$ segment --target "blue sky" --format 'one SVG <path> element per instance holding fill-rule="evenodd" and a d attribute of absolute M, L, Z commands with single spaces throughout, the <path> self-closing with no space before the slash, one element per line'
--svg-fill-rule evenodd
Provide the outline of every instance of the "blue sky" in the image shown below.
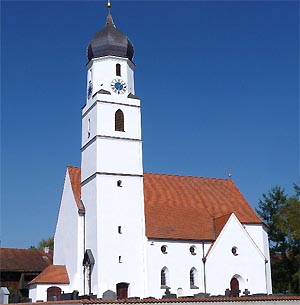
<path fill-rule="evenodd" d="M 112 13 L 116 26 L 128 35 L 135 47 L 135 89 L 142 102 L 143 159 L 145 172 L 227 178 L 228 172 L 232 172 L 232 178 L 251 205 L 255 208 L 261 195 L 275 185 L 283 186 L 291 195 L 293 182 L 299 182 L 299 1 L 113 1 Z M 54 234 L 59 204 L 67 165 L 80 166 L 81 108 L 85 102 L 86 90 L 86 47 L 96 31 L 103 27 L 107 13 L 105 1 L 1 1 L 1 247 L 27 248 Z"/>

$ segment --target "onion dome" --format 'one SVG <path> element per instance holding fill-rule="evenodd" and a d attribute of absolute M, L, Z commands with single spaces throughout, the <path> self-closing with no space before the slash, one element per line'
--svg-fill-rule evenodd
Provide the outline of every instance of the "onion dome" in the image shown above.
<path fill-rule="evenodd" d="M 133 45 L 125 34 L 116 28 L 110 13 L 108 13 L 106 23 L 104 28 L 95 34 L 95 35 L 89 44 L 87 50 L 87 56 L 89 61 L 94 58 L 96 58 L 110 55 L 115 56 L 127 58 L 132 61 L 133 57 L 134 51 Z"/>

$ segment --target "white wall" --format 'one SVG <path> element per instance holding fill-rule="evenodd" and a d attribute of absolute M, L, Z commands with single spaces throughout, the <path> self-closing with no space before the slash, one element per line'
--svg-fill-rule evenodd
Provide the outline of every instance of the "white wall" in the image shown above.
<path fill-rule="evenodd" d="M 134 84 L 133 71 L 135 66 L 129 59 L 112 56 L 107 56 L 93 59 L 89 62 L 88 71 L 91 70 L 87 77 L 87 85 L 91 79 L 93 86 L 93 94 L 101 89 L 111 91 L 111 81 L 116 78 L 119 78 L 126 82 L 127 87 L 127 91 L 123 94 L 115 98 L 122 100 L 122 95 L 126 96 L 130 93 L 134 94 Z M 121 76 L 116 76 L 116 67 L 117 62 L 121 65 Z"/>
<path fill-rule="evenodd" d="M 97 183 L 98 187 L 97 198 L 97 231 L 98 233 L 96 242 L 98 246 L 96 260 L 97 266 L 94 270 L 95 274 L 97 271 L 98 288 L 97 293 L 100 298 L 105 290 L 111 290 L 116 291 L 116 284 L 120 282 L 125 282 L 130 283 L 129 288 L 129 296 L 145 296 L 145 272 L 144 267 L 145 253 L 144 248 L 145 238 L 144 217 L 143 194 L 143 181 L 141 177 L 114 176 L 106 175 L 97 175 Z M 122 180 L 122 187 L 117 186 L 117 180 Z M 120 225 L 122 234 L 117 232 Z M 119 263 L 119 255 L 122 259 Z"/>
<path fill-rule="evenodd" d="M 207 251 L 211 243 L 207 242 L 202 244 L 202 242 L 184 241 L 158 240 L 149 240 L 147 243 L 147 252 L 148 292 L 148 296 L 152 296 L 157 298 L 161 298 L 165 291 L 165 289 L 161 289 L 161 272 L 162 268 L 166 267 L 168 268 L 169 278 L 166 285 L 170 287 L 171 292 L 177 294 L 180 287 L 183 296 L 193 295 L 200 292 L 204 292 L 203 267 L 202 258 Z M 195 284 L 200 289 L 190 289 L 190 271 L 193 267 L 197 269 L 197 278 Z M 190 251 L 190 246 L 194 246 L 196 250 L 196 254 L 192 255 Z M 162 253 L 161 248 L 163 245 L 167 246 L 167 254 Z"/>
<path fill-rule="evenodd" d="M 78 215 L 78 210 L 72 189 L 68 170 L 66 173 L 65 180 L 61 202 L 59 212 L 54 239 L 54 251 L 53 264 L 56 265 L 67 265 L 66 266 L 70 281 L 70 286 L 66 292 L 72 292 L 73 290 L 77 290 L 81 293 L 83 293 L 83 283 L 82 264 L 84 252 L 83 247 L 83 216 Z"/>
<path fill-rule="evenodd" d="M 267 284 L 266 282 L 267 288 L 267 292 L 268 294 L 272 294 L 271 270 L 270 258 L 269 247 L 269 243 L 267 229 L 263 224 L 245 224 L 244 227 L 263 253 L 266 258 L 266 272 Z"/>
<path fill-rule="evenodd" d="M 33 299 L 32 300 L 32 302 L 43 301 L 47 302 L 47 289 L 52 286 L 55 286 L 61 288 L 62 292 L 67 292 L 68 290 L 68 285 L 64 284 L 35 284 L 29 286 L 29 298 Z"/>
<path fill-rule="evenodd" d="M 224 294 L 227 287 L 230 288 L 230 282 L 233 277 L 238 278 L 241 292 L 242 292 L 247 288 L 252 293 L 267 293 L 265 275 L 265 258 L 263 254 L 240 223 L 236 217 L 232 214 L 220 234 L 209 253 L 207 257 L 206 264 L 207 292 L 213 295 Z M 237 247 L 238 256 L 232 255 L 232 247 Z"/>
<path fill-rule="evenodd" d="M 87 101 L 82 113 L 82 197 L 86 210 L 86 248 L 91 249 L 96 262 L 92 274 L 92 292 L 101 297 L 106 290 L 116 291 L 116 284 L 120 282 L 129 282 L 129 296 L 145 296 L 145 227 L 144 212 L 141 128 L 140 100 L 127 98 L 128 93 L 134 93 L 133 72 L 134 65 L 127 59 L 108 56 L 91 61 L 87 69 L 92 69 L 88 76 L 93 82 L 95 92 L 101 89 L 109 91 L 112 95 L 99 94 Z M 127 91 L 123 94 L 115 94 L 109 85 L 114 78 L 120 78 L 127 83 Z M 115 112 L 120 108 L 124 115 L 124 132 L 115 131 Z M 122 64 L 122 77 L 116 76 L 116 62 Z M 90 129 L 91 133 L 87 138 L 88 119 L 91 123 Z M 122 180 L 122 187 L 117 186 L 117 180 Z M 118 234 L 118 226 L 122 226 L 122 234 Z"/>

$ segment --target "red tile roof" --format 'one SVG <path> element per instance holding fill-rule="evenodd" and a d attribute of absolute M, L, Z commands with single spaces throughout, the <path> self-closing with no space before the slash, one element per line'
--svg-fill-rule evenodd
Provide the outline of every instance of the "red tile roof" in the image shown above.
<path fill-rule="evenodd" d="M 146 226 L 146 234 L 148 238 L 186 239 L 207 240 L 214 240 L 217 234 L 216 229 L 216 224 L 214 220 L 229 214 L 234 213 L 242 223 L 262 223 L 262 222 L 231 180 L 185 176 L 154 174 L 150 174 L 144 173 L 144 191 Z M 218 232 L 223 222 L 217 221 Z"/>
<path fill-rule="evenodd" d="M 69 175 L 71 183 L 72 189 L 76 202 L 78 209 L 82 211 L 83 212 L 85 211 L 85 207 L 83 205 L 81 201 L 81 172 L 79 168 L 77 167 L 68 166 L 67 168 Z"/>
<path fill-rule="evenodd" d="M 0 271 L 8 271 L 31 272 L 40 272 L 48 266 L 52 264 L 53 254 L 51 253 L 46 254 L 44 251 L 38 250 L 21 249 L 9 248 L 0 248 Z"/>
<path fill-rule="evenodd" d="M 216 236 L 218 236 L 221 232 L 223 228 L 227 222 L 229 218 L 231 215 L 231 213 L 228 214 L 220 217 L 219 217 L 215 219 L 215 228 Z"/>
<path fill-rule="evenodd" d="M 215 240 L 228 219 L 231 213 L 235 214 L 241 223 L 262 223 L 262 222 L 231 180 L 223 179 L 157 174 L 144 173 L 144 198 L 145 206 L 146 236 L 149 238 L 172 239 L 199 240 Z M 80 168 L 74 167 L 68 167 L 71 179 L 74 196 L 78 201 L 80 197 Z"/>
<path fill-rule="evenodd" d="M 65 265 L 51 265 L 46 268 L 46 269 L 30 282 L 28 283 L 30 284 L 43 283 L 48 284 L 46 283 L 57 284 L 69 284 L 69 279 Z"/>

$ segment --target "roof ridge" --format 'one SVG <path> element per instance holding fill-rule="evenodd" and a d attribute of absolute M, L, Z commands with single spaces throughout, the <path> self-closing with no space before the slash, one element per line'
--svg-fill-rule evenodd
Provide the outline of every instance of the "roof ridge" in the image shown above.
<path fill-rule="evenodd" d="M 217 180 L 224 181 L 231 181 L 234 185 L 234 181 L 233 183 L 232 179 L 225 178 L 213 177 L 208 177 L 192 175 L 183 175 L 177 174 L 161 173 L 147 172 L 143 172 L 143 174 L 152 175 L 160 175 L 164 176 L 179 177 L 188 177 L 192 178 L 207 179 Z M 78 166 L 67 165 L 67 168 L 71 168 L 80 169 L 82 168 L 79 166 Z"/>
<path fill-rule="evenodd" d="M 164 176 L 179 177 L 188 177 L 192 178 L 209 179 L 216 180 L 227 181 L 231 181 L 232 183 L 232 180 L 227 178 L 209 177 L 198 176 L 192 175 L 185 175 L 173 174 L 161 173 L 145 172 L 142 174 L 153 175 L 160 175 Z"/>
<path fill-rule="evenodd" d="M 82 169 L 81 168 L 80 166 L 76 166 L 68 165 L 65 167 L 70 168 Z"/>

